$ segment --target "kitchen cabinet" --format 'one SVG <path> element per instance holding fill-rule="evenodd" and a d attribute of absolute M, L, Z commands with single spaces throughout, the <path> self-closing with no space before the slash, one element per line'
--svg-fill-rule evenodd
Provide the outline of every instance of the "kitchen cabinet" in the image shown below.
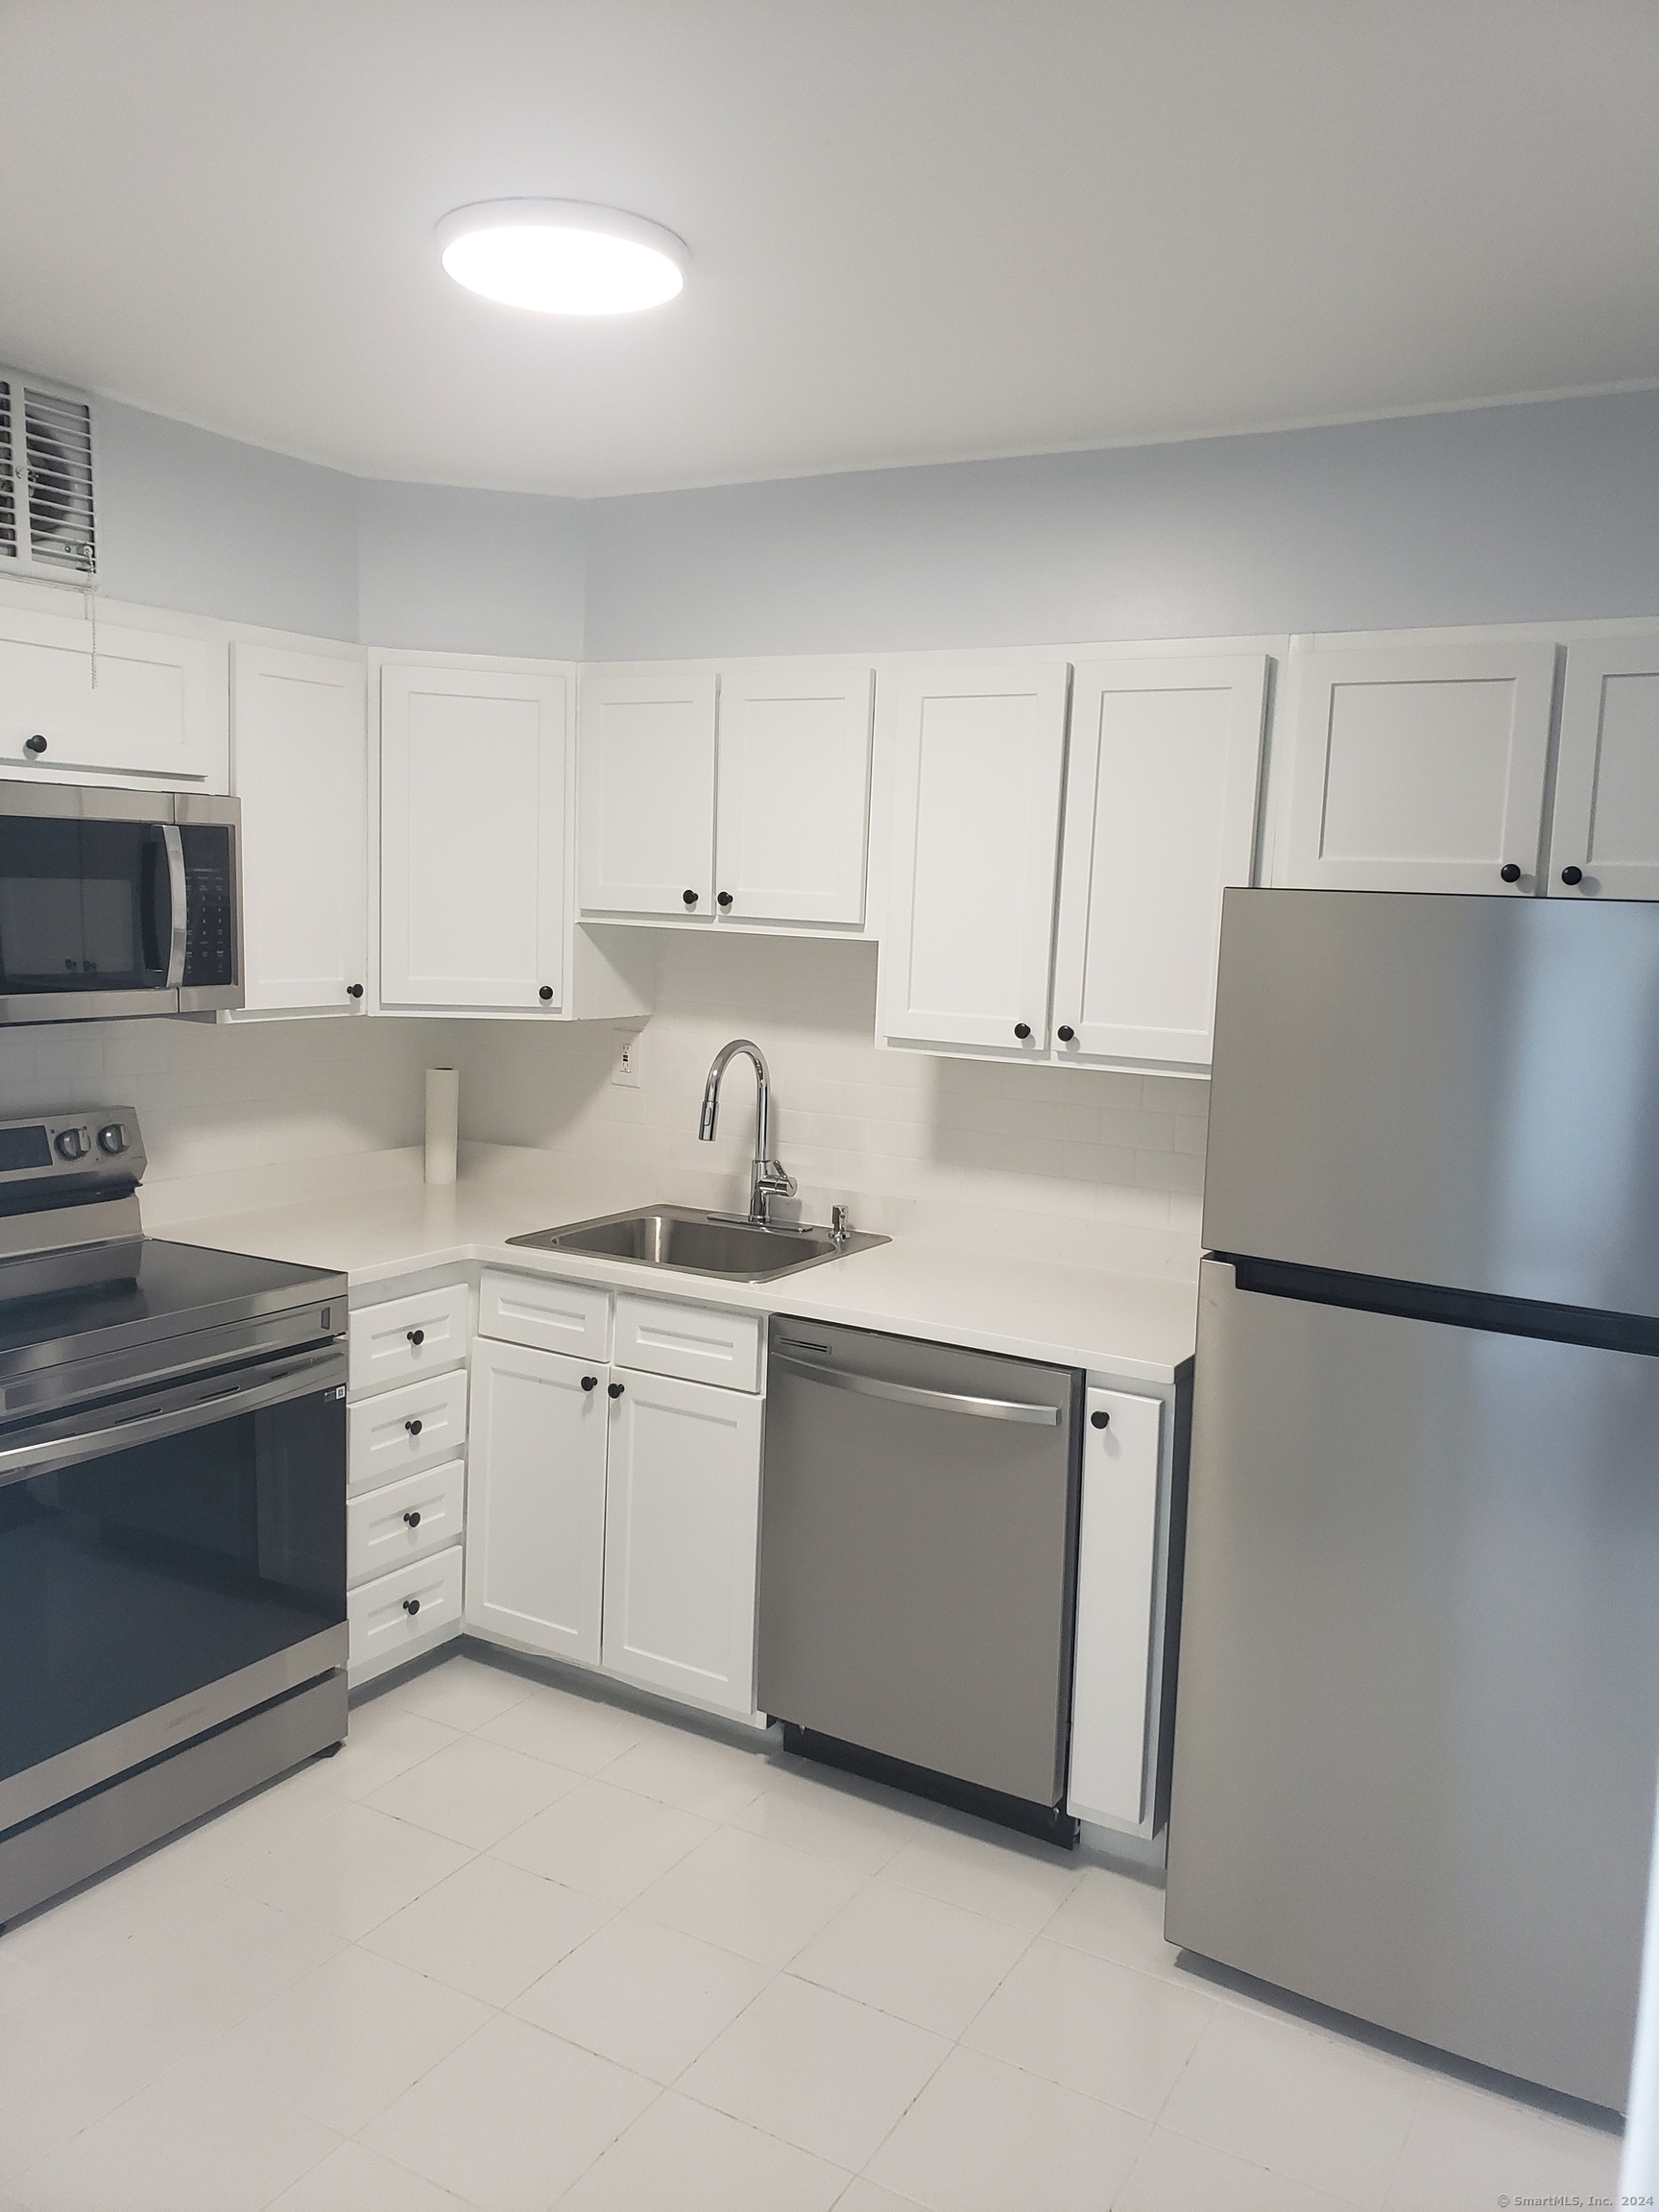
<path fill-rule="evenodd" d="M 580 751 L 582 908 L 588 914 L 707 925 L 856 929 L 863 925 L 874 675 L 869 665 L 780 663 L 724 672 L 665 666 L 641 674 L 599 670 L 582 677 Z"/>
<path fill-rule="evenodd" d="M 1642 635 L 1572 642 L 1567 652 L 1547 888 L 1551 897 L 1659 899 L 1659 629 Z"/>
<path fill-rule="evenodd" d="M 1532 639 L 1332 641 L 1297 637 L 1291 647 L 1286 723 L 1290 752 L 1287 833 L 1273 871 L 1276 882 L 1311 887 L 1531 895 L 1538 889 L 1555 659 L 1553 643 Z"/>
<path fill-rule="evenodd" d="M 754 1659 L 762 1402 L 740 1391 L 615 1368 L 606 1493 L 602 1659 L 607 1670 L 650 1687 L 746 1717 L 754 1710 Z"/>
<path fill-rule="evenodd" d="M 1070 669 L 1064 661 L 1012 661 L 900 672 L 895 682 L 895 765 L 888 911 L 881 950 L 880 1041 L 975 1047 L 1034 1059 L 1046 1051 Z"/>
<path fill-rule="evenodd" d="M 614 915 L 708 917 L 714 911 L 713 851 L 715 791 L 716 680 L 713 672 L 664 667 L 646 676 L 588 672 L 582 678 L 580 740 L 581 898 L 584 912 Z"/>
<path fill-rule="evenodd" d="M 1150 1818 L 1149 1785 L 1157 1746 L 1151 1714 L 1154 1679 L 1164 1404 L 1160 1398 L 1098 1387 L 1087 1392 L 1079 1541 L 1071 1743 L 1067 1809 L 1078 1817 L 1130 1830 L 1143 1828 Z"/>
<path fill-rule="evenodd" d="M 555 1015 L 566 1007 L 565 906 L 566 838 L 573 781 L 566 721 L 567 671 L 389 661 L 380 671 L 381 876 L 382 937 L 380 997 L 387 1008 Z"/>
<path fill-rule="evenodd" d="M 468 1628 L 527 1649 L 591 1664 L 599 1662 L 606 1530 L 606 1463 L 610 1371 L 606 1364 L 480 1337 L 473 1350 L 466 1614 Z"/>
<path fill-rule="evenodd" d="M 85 772 L 121 781 L 149 781 L 218 792 L 228 788 L 226 648 L 204 638 L 109 621 L 0 606 L 0 773 L 50 779 Z"/>
<path fill-rule="evenodd" d="M 1090 660 L 1076 664 L 1073 682 L 1054 989 L 1055 1056 L 1083 1061 L 1154 1063 L 1197 1070 L 1209 1066 L 1222 890 L 1251 881 L 1268 662 L 1264 654 Z"/>
<path fill-rule="evenodd" d="M 354 1013 L 364 1011 L 368 965 L 368 743 L 363 654 L 293 650 L 238 639 L 231 647 L 231 787 L 241 801 L 246 1008 L 252 1011 Z"/>

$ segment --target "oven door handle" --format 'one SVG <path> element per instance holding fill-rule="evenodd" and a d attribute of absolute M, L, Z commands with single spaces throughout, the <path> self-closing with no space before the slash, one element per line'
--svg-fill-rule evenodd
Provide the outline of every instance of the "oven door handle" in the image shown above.
<path fill-rule="evenodd" d="M 223 1382 L 182 1405 L 164 1406 L 152 1412 L 137 1411 L 105 1419 L 105 1426 L 0 1449 L 0 1489 L 49 1471 L 212 1425 L 231 1413 L 251 1412 L 345 1383 L 345 1356 L 332 1348 L 285 1367 L 280 1376 L 246 1386 L 227 1388 Z"/>
<path fill-rule="evenodd" d="M 182 983 L 187 943 L 188 916 L 188 892 L 180 831 L 173 823 L 160 825 L 160 831 L 167 866 L 170 890 L 170 932 L 168 961 L 163 988 L 178 990 Z"/>

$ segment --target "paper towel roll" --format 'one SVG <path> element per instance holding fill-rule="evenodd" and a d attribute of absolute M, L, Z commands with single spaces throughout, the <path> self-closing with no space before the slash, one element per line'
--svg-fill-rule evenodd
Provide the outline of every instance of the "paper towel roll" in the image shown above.
<path fill-rule="evenodd" d="M 453 1185 L 456 1179 L 458 1126 L 458 1070 L 453 1068 L 428 1068 L 425 1072 L 425 1182 L 429 1185 Z"/>

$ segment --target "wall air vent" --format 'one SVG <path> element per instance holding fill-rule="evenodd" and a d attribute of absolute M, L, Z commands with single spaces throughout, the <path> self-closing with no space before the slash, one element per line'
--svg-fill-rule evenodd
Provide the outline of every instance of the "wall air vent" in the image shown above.
<path fill-rule="evenodd" d="M 90 406 L 84 399 L 0 372 L 0 574 L 16 573 L 89 581 L 96 573 Z"/>

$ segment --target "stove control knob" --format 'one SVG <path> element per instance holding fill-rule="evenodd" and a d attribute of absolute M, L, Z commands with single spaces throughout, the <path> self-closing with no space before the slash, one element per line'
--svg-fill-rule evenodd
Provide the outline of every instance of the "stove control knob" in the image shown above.
<path fill-rule="evenodd" d="M 117 1121 L 99 1128 L 97 1135 L 98 1145 L 105 1154 L 112 1157 L 120 1155 L 128 1148 L 128 1138 L 124 1126 Z"/>
<path fill-rule="evenodd" d="M 84 1129 L 70 1128 L 60 1131 L 55 1139 L 56 1150 L 61 1159 L 72 1162 L 81 1159 L 88 1151 L 87 1134 Z"/>

